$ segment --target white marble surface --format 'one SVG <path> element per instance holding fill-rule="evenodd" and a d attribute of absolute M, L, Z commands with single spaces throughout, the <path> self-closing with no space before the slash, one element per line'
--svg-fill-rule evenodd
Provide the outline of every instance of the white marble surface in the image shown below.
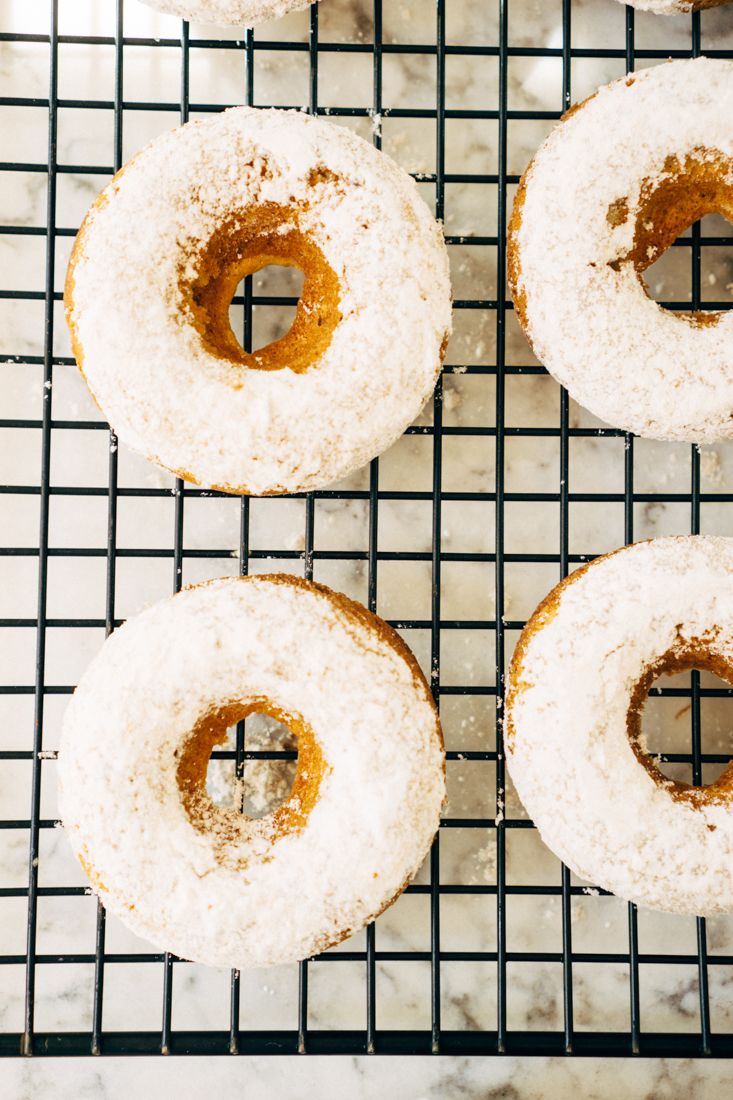
<path fill-rule="evenodd" d="M 673 1100 L 688 1096 L 698 1100 L 722 1100 L 733 1087 L 733 1064 L 715 1059 L 704 1063 L 682 1060 L 544 1059 L 307 1057 L 295 1059 L 262 1058 L 189 1058 L 184 1061 L 139 1059 L 61 1060 L 0 1064 L 0 1085 L 11 1100 L 128 1100 L 132 1096 L 175 1095 L 178 1100 L 198 1100 L 204 1094 L 228 1100 L 245 1096 L 247 1100 L 271 1100 L 334 1097 L 345 1100 L 427 1100 L 552 1100 L 574 1094 L 585 1100 Z"/>
<path fill-rule="evenodd" d="M 348 1097 L 545 1096 L 575 1088 L 586 1095 L 649 1097 L 718 1096 L 732 1071 L 716 1063 L 332 1058 L 65 1062 L 0 1066 L 0 1091 L 9 1096 L 114 1097 L 174 1088 L 182 1098 L 209 1086 L 226 1095 L 246 1086 L 248 1096 L 306 1095 L 311 1088 Z M 494 424 L 494 379 L 462 368 L 495 362 L 495 317 L 492 311 L 458 310 L 445 381 L 444 424 L 468 428 Z M 43 401 L 41 368 L 22 361 L 43 351 L 43 303 L 0 300 L 0 357 L 19 357 L 0 366 L 1 416 L 38 419 Z M 171 548 L 173 531 L 172 480 L 120 447 L 120 485 L 165 489 L 161 498 L 119 499 L 119 548 Z M 211 499 L 185 501 L 184 547 L 220 550 L 218 558 L 184 558 L 183 583 L 238 571 L 239 501 Z M 692 1032 L 698 1028 L 696 967 L 681 964 L 641 967 L 642 1028 Z M 163 996 L 161 965 L 107 966 L 104 1028 L 158 1030 Z M 310 966 L 309 1027 L 365 1027 L 364 965 L 343 961 Z M 496 1027 L 495 965 L 445 962 L 441 968 L 443 1026 L 448 1029 Z M 91 965 L 38 966 L 37 1030 L 89 1030 L 91 1020 Z M 509 964 L 509 1027 L 558 1030 L 562 1025 L 561 967 L 556 962 Z M 628 1030 L 628 974 L 626 966 L 574 966 L 575 1026 L 587 1030 Z M 377 964 L 377 1027 L 429 1027 L 429 964 L 421 961 Z M 105 558 L 53 556 L 49 569 L 49 617 L 104 617 Z M 228 1028 L 228 973 L 181 965 L 174 974 L 173 1028 Z M 54 486 L 97 487 L 107 484 L 108 437 L 105 431 L 53 430 L 51 475 Z M 240 1027 L 293 1028 L 296 1022 L 297 969 L 244 974 Z M 95 901 L 81 896 L 40 898 L 38 952 L 94 952 Z M 495 950 L 495 897 L 466 894 L 441 897 L 441 945 L 444 950 Z M 112 112 L 65 107 L 59 117 L 59 163 L 110 166 L 113 158 Z M 430 619 L 430 563 L 413 560 L 379 564 L 378 611 L 392 620 Z M 496 871 L 494 830 L 447 829 L 441 834 L 441 876 L 444 883 L 492 885 Z M 71 99 L 112 99 L 115 56 L 110 46 L 64 44 L 59 51 L 59 95 Z M 442 571 L 442 618 L 490 620 L 496 613 L 492 564 L 446 562 Z M 627 951 L 626 903 L 596 896 L 591 887 L 571 903 L 575 951 Z M 594 436 L 570 441 L 570 492 L 623 492 L 624 440 Z M 536 436 L 507 439 L 505 475 L 509 492 L 558 492 L 559 438 Z M 560 898 L 513 895 L 508 900 L 509 951 L 561 951 Z M 53 496 L 49 544 L 54 548 L 105 547 L 107 502 L 103 496 Z M 179 102 L 180 50 L 125 49 L 124 99 Z M 495 487 L 494 444 L 489 436 L 444 436 L 443 489 L 491 493 Z M 443 630 L 440 674 L 444 684 L 493 684 L 493 639 L 489 630 Z M 245 72 L 242 52 L 191 49 L 191 102 L 241 102 Z M 688 446 L 635 442 L 635 490 L 645 493 L 686 493 L 691 472 Z M 123 618 L 172 590 L 172 559 L 122 557 L 117 562 L 116 615 Z M 510 502 L 506 507 L 506 549 L 512 553 L 558 554 L 558 504 Z M 561 60 L 512 57 L 508 103 L 512 109 L 557 110 L 561 107 Z M 495 747 L 494 699 L 471 695 L 443 699 L 447 747 L 458 752 Z M 298 105 L 307 99 L 308 55 L 272 52 L 256 54 L 255 102 Z M 321 55 L 318 97 L 323 104 L 372 106 L 371 55 Z M 367 546 L 368 502 L 348 499 L 316 502 L 315 547 L 322 550 L 363 551 Z M 505 393 L 508 425 L 542 428 L 559 424 L 559 387 L 545 376 L 510 375 Z M 265 499 L 250 505 L 253 549 L 303 551 L 304 502 Z M 623 503 L 576 503 L 570 509 L 570 553 L 594 555 L 624 542 Z M 493 817 L 497 813 L 494 763 L 456 760 L 449 763 L 450 817 Z M 419 554 L 430 550 L 430 501 L 380 501 L 379 548 Z M 497 165 L 496 123 L 451 119 L 445 135 L 448 172 L 493 172 Z M 447 107 L 496 108 L 499 72 L 493 58 L 448 57 L 446 68 Z M 494 505 L 481 501 L 443 504 L 442 548 L 480 554 L 494 548 Z M 435 66 L 420 54 L 384 55 L 384 105 L 432 107 Z M 407 893 L 377 923 L 377 950 L 429 950 L 429 898 Z M 43 109 L 0 107 L 0 160 L 46 163 L 46 113 Z M 496 189 L 452 183 L 446 189 L 446 230 L 453 235 L 496 233 Z M 380 460 L 380 489 L 431 490 L 432 440 L 409 435 Z M 46 96 L 47 47 L 42 44 L 0 44 L 0 95 Z M 47 682 L 73 685 L 102 641 L 103 630 L 53 628 L 48 633 Z M 0 225 L 45 224 L 45 176 L 41 173 L 0 174 Z M 0 289 L 27 290 L 43 287 L 44 238 L 0 235 Z M 560 866 L 531 830 L 508 830 L 507 882 L 559 885 Z M 412 172 L 434 170 L 434 123 L 385 117 L 382 122 L 384 148 Z M 513 46 L 561 45 L 561 3 L 511 0 L 509 38 Z M 574 0 L 573 45 L 624 45 L 624 9 L 612 0 Z M 505 617 L 523 620 L 559 576 L 557 562 L 507 565 Z M 36 613 L 36 558 L 0 557 L 0 617 L 33 618 Z M 0 428 L 0 483 L 33 484 L 39 471 L 40 432 Z M 456 298 L 492 298 L 497 261 L 490 247 L 452 246 Z M 321 0 L 321 40 L 370 41 L 371 0 Z M 435 42 L 435 4 L 430 0 L 399 4 L 384 3 L 385 42 Z M 640 951 L 685 954 L 695 951 L 694 920 L 640 912 Z M 447 0 L 449 42 L 496 43 L 498 4 Z M 655 699 L 647 723 L 652 749 L 682 750 L 690 741 L 685 700 Z M 37 544 L 38 498 L 0 495 L 0 544 L 27 547 Z M 113 0 L 59 0 L 62 34 L 114 34 Z M 5 683 L 33 683 L 34 630 L 0 628 L 0 679 Z M 73 229 L 107 177 L 78 172 L 58 176 L 57 225 Z M 100 417 L 74 367 L 55 367 L 52 394 L 54 418 L 96 420 Z M 43 830 L 38 875 L 43 886 L 85 886 L 59 830 Z M 635 505 L 635 538 L 689 531 L 689 503 L 652 501 Z M 32 698 L 2 695 L 0 699 L 0 749 L 28 749 L 32 742 Z M 30 761 L 0 761 L 0 818 L 28 817 Z M 637 48 L 688 49 L 690 22 L 636 14 Z M 42 816 L 55 817 L 54 751 L 66 697 L 47 697 Z M 176 113 L 127 110 L 123 119 L 124 158 L 176 121 Z M 316 561 L 315 578 L 365 600 L 367 576 L 364 560 Z M 677 249 L 662 259 L 649 278 L 655 297 L 682 297 L 689 292 L 687 254 Z M 27 883 L 27 832 L 5 830 L 0 836 L 0 886 Z M 700 456 L 703 492 L 733 492 L 733 444 L 705 448 Z M 23 966 L 0 966 L 0 1031 L 21 1030 Z M 729 300 L 733 291 L 733 251 L 717 247 L 703 261 L 703 296 Z M 0 897 L 0 951 L 22 955 L 25 949 L 25 899 Z M 46 32 L 46 0 L 0 0 L 2 29 Z M 713 963 L 710 968 L 712 1029 L 733 1030 L 733 972 Z M 519 173 L 552 123 L 528 121 L 509 124 L 509 171 Z M 705 748 L 733 752 L 730 701 L 704 701 Z M 125 35 L 177 37 L 179 23 L 126 0 Z M 623 60 L 574 60 L 573 99 L 623 71 Z M 733 6 L 703 14 L 703 47 L 733 47 Z M 300 13 L 259 29 L 262 38 L 305 40 L 308 14 Z M 701 511 L 702 531 L 733 535 L 731 505 L 705 502 Z M 733 918 L 708 924 L 710 954 L 733 954 Z M 508 315 L 507 362 L 515 366 L 534 362 L 513 317 Z M 109 919 L 108 952 L 154 950 Z M 285 317 L 260 309 L 254 334 L 263 344 Z M 404 635 L 424 664 L 429 656 L 429 632 L 415 628 Z M 71 236 L 57 242 L 57 287 L 61 289 Z M 262 292 L 285 292 L 282 271 L 258 279 Z M 191 38 L 237 38 L 237 32 L 192 26 Z M 297 559 L 253 562 L 253 569 L 303 569 Z M 71 354 L 59 308 L 54 353 Z M 572 405 L 571 425 L 599 427 L 587 413 Z M 282 780 L 271 773 L 252 782 L 255 800 L 264 780 L 276 793 Z M 370 137 L 373 123 L 366 118 L 339 120 Z M 510 788 L 505 795 L 507 817 L 524 816 Z M 730 233 L 727 223 L 710 218 L 709 232 Z M 344 487 L 367 488 L 367 470 Z M 364 948 L 361 932 L 341 949 Z"/>

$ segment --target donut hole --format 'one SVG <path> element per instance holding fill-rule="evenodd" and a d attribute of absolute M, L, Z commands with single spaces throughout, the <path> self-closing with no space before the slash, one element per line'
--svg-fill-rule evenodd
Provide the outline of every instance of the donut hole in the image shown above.
<path fill-rule="evenodd" d="M 252 279 L 252 293 L 254 297 L 272 299 L 264 303 L 252 306 L 250 342 L 252 351 L 256 352 L 282 339 L 292 329 L 297 313 L 297 307 L 303 291 L 304 273 L 299 267 L 270 264 L 255 273 Z M 231 305 L 229 312 L 230 325 L 235 333 L 244 333 L 244 306 Z M 244 297 L 245 285 L 243 280 L 236 289 L 235 298 Z"/>
<path fill-rule="evenodd" d="M 618 271 L 631 262 L 647 295 L 655 301 L 692 301 L 692 279 L 689 248 L 672 248 L 676 240 L 689 236 L 689 229 L 708 215 L 718 215 L 733 223 L 733 189 L 730 182 L 730 160 L 719 151 L 699 149 L 682 160 L 675 156 L 667 157 L 661 177 L 642 182 L 635 222 L 633 247 L 609 265 Z M 717 324 L 723 314 L 715 311 L 685 310 L 671 312 L 696 328 Z M 620 197 L 609 205 L 605 218 L 613 229 L 623 226 L 630 216 L 628 198 Z"/>
<path fill-rule="evenodd" d="M 268 714 L 253 712 L 246 718 L 244 728 L 244 744 L 247 755 L 243 761 L 238 776 L 235 756 L 238 726 L 228 727 L 226 740 L 219 750 L 215 749 L 210 757 L 206 779 L 206 789 L 214 804 L 227 809 L 235 809 L 251 818 L 260 819 L 278 810 L 291 796 L 297 770 L 298 740 L 294 732 L 285 724 Z M 220 758 L 219 751 L 228 754 Z"/>
<path fill-rule="evenodd" d="M 665 309 L 669 309 L 665 302 L 690 303 L 692 299 L 692 270 L 689 247 L 670 247 L 644 271 L 643 282 L 648 297 Z M 689 238 L 690 234 L 686 232 L 682 237 Z"/>
<path fill-rule="evenodd" d="M 684 797 L 690 792 L 706 790 L 708 797 L 733 791 L 733 669 L 728 670 L 719 659 L 664 658 L 649 671 L 637 687 L 636 697 L 629 712 L 629 733 L 632 745 L 639 759 L 658 782 L 672 787 L 675 793 Z M 699 713 L 699 737 L 701 768 L 701 783 L 694 783 L 694 707 Z M 693 689 L 693 673 L 697 673 L 699 689 Z M 700 701 L 695 704 L 695 693 Z"/>
<path fill-rule="evenodd" d="M 684 242 L 683 247 L 670 247 L 644 271 L 643 280 L 647 296 L 669 312 L 676 312 L 689 319 L 689 304 L 693 297 L 693 266 L 691 243 L 692 233 L 689 227 L 676 241 Z M 707 299 L 730 299 L 733 278 L 733 254 L 729 248 L 717 244 L 704 246 L 700 255 L 700 297 L 703 303 Z M 720 215 L 713 214 L 705 216 L 699 224 L 702 236 L 712 238 L 730 238 L 733 246 L 733 224 Z M 702 317 L 721 316 L 710 310 L 701 310 Z"/>
<path fill-rule="evenodd" d="M 302 828 L 317 801 L 320 784 L 326 770 L 326 765 L 313 731 L 300 716 L 288 714 L 265 698 L 213 709 L 202 717 L 182 747 L 177 750 L 177 780 L 183 806 L 192 824 L 198 831 L 219 833 L 222 845 L 241 839 L 243 821 L 266 821 L 270 838 Z M 237 725 L 243 720 L 245 724 L 245 751 L 257 752 L 255 759 L 245 760 L 242 774 L 237 776 L 234 756 Z"/>
<path fill-rule="evenodd" d="M 340 290 L 337 277 L 318 246 L 299 226 L 296 211 L 271 204 L 264 204 L 223 223 L 195 257 L 193 278 L 188 275 L 188 265 L 182 270 L 180 289 L 192 323 L 208 353 L 233 365 L 262 370 L 289 369 L 299 374 L 318 364 L 330 343 L 335 329 L 341 318 L 339 306 Z M 232 326 L 232 301 L 246 276 L 260 274 L 258 284 L 291 282 L 292 290 L 282 295 L 286 299 L 297 297 L 293 313 L 271 314 L 270 328 L 258 319 L 252 346 L 267 341 L 250 352 L 243 348 Z M 275 301 L 272 308 L 287 309 L 288 303 Z"/>

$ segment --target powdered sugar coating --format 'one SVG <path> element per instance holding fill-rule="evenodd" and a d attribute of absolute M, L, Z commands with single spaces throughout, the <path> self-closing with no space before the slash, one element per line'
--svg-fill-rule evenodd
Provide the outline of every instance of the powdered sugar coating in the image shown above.
<path fill-rule="evenodd" d="M 608 423 L 652 438 L 706 441 L 733 436 L 733 313 L 724 314 L 715 324 L 695 326 L 649 299 L 631 261 L 617 263 L 632 247 L 643 181 L 665 179 L 665 160 L 674 155 L 682 162 L 687 155 L 733 157 L 733 64 L 727 60 L 695 59 L 662 64 L 606 86 L 553 130 L 528 169 L 521 220 L 512 242 L 521 269 L 516 290 L 525 297 L 527 333 L 539 358 L 578 402 Z M 626 218 L 613 225 L 607 211 L 625 199 Z"/>
<path fill-rule="evenodd" d="M 654 908 L 685 913 L 708 914 L 733 910 L 733 802 L 694 804 L 675 797 L 674 784 L 655 780 L 633 752 L 626 725 L 633 692 L 645 669 L 685 639 L 704 638 L 711 654 L 733 661 L 733 539 L 689 535 L 635 544 L 597 561 L 552 594 L 529 623 L 511 670 L 508 712 L 507 761 L 519 795 L 547 845 L 579 875 L 623 897 Z"/>
<path fill-rule="evenodd" d="M 65 716 L 59 760 L 60 812 L 74 850 L 102 884 L 103 903 L 138 934 L 183 957 L 211 965 L 243 968 L 303 959 L 365 924 L 394 899 L 421 864 L 437 829 L 445 791 L 443 750 L 437 713 L 418 669 L 391 641 L 388 627 L 353 615 L 330 590 L 281 578 L 224 579 L 190 589 L 149 609 L 114 632 L 84 675 Z M 183 805 L 175 770 L 182 748 L 197 722 L 216 705 L 264 697 L 288 713 L 301 715 L 314 731 L 327 765 L 317 801 L 302 829 L 273 837 L 271 817 L 256 820 L 230 813 L 227 838 L 195 829 Z"/>
<path fill-rule="evenodd" d="M 727 2 L 729 0 L 620 0 L 620 2 L 641 10 L 651 11 L 657 14 L 664 14 L 668 15 L 683 14 L 706 8 L 715 7 Z"/>
<path fill-rule="evenodd" d="M 420 411 L 433 390 L 450 328 L 451 304 L 447 252 L 441 231 L 408 175 L 386 156 L 342 127 L 298 113 L 239 107 L 166 133 L 141 152 L 106 189 L 89 214 L 78 239 L 67 286 L 68 313 L 85 376 L 98 403 L 123 441 L 158 463 L 202 485 L 234 492 L 278 493 L 321 488 L 361 466 L 393 443 Z M 306 371 L 250 369 L 207 351 L 182 303 L 181 280 L 194 277 L 195 258 L 219 226 L 241 210 L 267 204 L 298 208 L 299 228 L 316 244 L 338 278 L 340 320 L 322 357 Z"/>
<path fill-rule="evenodd" d="M 237 25 L 252 26 L 265 20 L 277 18 L 291 11 L 301 10 L 309 6 L 314 0 L 143 0 L 146 4 L 162 12 L 179 16 L 186 19 L 222 25 Z"/>

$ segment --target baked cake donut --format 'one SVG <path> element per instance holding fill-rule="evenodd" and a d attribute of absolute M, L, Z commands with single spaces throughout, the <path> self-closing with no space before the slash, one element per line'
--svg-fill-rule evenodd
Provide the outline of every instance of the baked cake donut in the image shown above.
<path fill-rule="evenodd" d="M 82 678 L 64 718 L 58 767 L 61 817 L 72 845 L 102 902 L 133 931 L 184 958 L 215 966 L 256 967 L 303 959 L 336 943 L 371 920 L 396 898 L 423 861 L 438 826 L 445 790 L 443 745 L 437 709 L 413 655 L 393 630 L 361 606 L 323 586 L 282 575 L 222 579 L 191 588 L 146 610 L 111 635 Z M 290 796 L 278 810 L 258 820 L 215 805 L 206 792 L 206 771 L 212 749 L 225 740 L 227 728 L 256 710 L 285 723 L 299 740 L 298 768 Z"/>
<path fill-rule="evenodd" d="M 692 222 L 714 211 L 733 220 L 733 62 L 696 58 L 662 64 L 611 83 L 568 112 L 543 145 L 521 179 L 511 219 L 508 249 L 509 281 L 518 317 L 538 357 L 578 402 L 607 423 L 648 437 L 672 440 L 707 441 L 733 436 L 733 312 L 673 312 L 664 309 L 647 296 L 642 274 Z"/>
<path fill-rule="evenodd" d="M 733 910 L 733 764 L 714 782 L 699 788 L 664 777 L 644 748 L 640 716 L 649 689 L 660 673 L 707 668 L 733 685 L 733 538 L 690 536 L 661 538 L 628 546 L 577 570 L 551 592 L 527 623 L 510 667 L 506 735 L 507 761 L 517 792 L 546 844 L 578 875 L 639 904 L 662 910 L 705 915 Z"/>
<path fill-rule="evenodd" d="M 129 162 L 98 197 L 82 225 L 70 260 L 65 296 L 74 354 L 96 400 L 124 443 L 191 482 L 233 493 L 268 494 L 312 490 L 345 476 L 390 446 L 418 414 L 435 387 L 450 330 L 451 300 L 447 253 L 441 231 L 407 173 L 371 145 L 342 127 L 300 113 L 238 107 L 165 133 Z M 293 327 L 284 337 L 251 354 L 243 351 L 229 324 L 228 306 L 240 279 L 270 264 L 300 267 L 306 276 Z"/>
<path fill-rule="evenodd" d="M 277 18 L 289 12 L 303 9 L 309 6 L 314 0 L 143 0 L 147 5 L 165 13 L 176 15 L 185 19 L 220 25 L 239 25 L 252 26 L 265 20 Z"/>
<path fill-rule="evenodd" d="M 621 3 L 628 4 L 636 9 L 648 11 L 658 14 L 672 15 L 689 13 L 716 7 L 728 2 L 730 0 L 620 0 Z"/>

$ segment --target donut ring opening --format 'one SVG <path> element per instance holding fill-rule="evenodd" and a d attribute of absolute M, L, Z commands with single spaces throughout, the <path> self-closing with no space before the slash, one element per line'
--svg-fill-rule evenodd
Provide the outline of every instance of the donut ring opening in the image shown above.
<path fill-rule="evenodd" d="M 675 154 L 665 158 L 662 177 L 642 181 L 632 249 L 608 265 L 618 272 L 626 264 L 632 264 L 647 295 L 648 289 L 642 275 L 674 242 L 685 230 L 708 214 L 718 213 L 733 223 L 733 165 L 728 157 L 717 150 L 698 147 L 681 161 Z M 700 310 L 683 313 L 667 312 L 694 326 L 716 325 L 724 313 Z M 610 204 L 605 217 L 613 228 L 623 225 L 629 216 L 629 198 L 622 196 Z"/>
<path fill-rule="evenodd" d="M 316 365 L 330 344 L 335 328 L 341 319 L 339 280 L 320 249 L 299 226 L 297 209 L 270 203 L 265 203 L 230 218 L 220 226 L 195 257 L 194 279 L 184 276 L 182 264 L 180 288 L 185 308 L 208 353 L 235 365 L 262 370 L 290 369 L 299 374 Z M 293 324 L 283 337 L 254 352 L 245 352 L 232 330 L 229 318 L 229 308 L 239 281 L 270 265 L 290 266 L 303 270 L 304 281 Z"/>
<path fill-rule="evenodd" d="M 241 838 L 243 824 L 252 823 L 265 826 L 273 843 L 285 834 L 301 831 L 318 800 L 321 781 L 329 769 L 312 729 L 301 716 L 286 713 L 265 697 L 212 709 L 200 719 L 180 753 L 176 773 L 182 803 L 193 826 L 198 832 L 218 834 L 220 861 L 231 862 L 224 849 Z M 268 715 L 287 727 L 298 740 L 298 754 L 296 772 L 290 794 L 282 805 L 264 818 L 255 818 L 215 804 L 206 789 L 207 770 L 213 748 L 226 742 L 228 729 L 255 712 Z"/>
<path fill-rule="evenodd" d="M 712 638 L 700 638 L 686 639 L 680 636 L 680 644 L 673 647 L 646 668 L 632 693 L 627 722 L 628 733 L 632 748 L 638 760 L 657 783 L 667 789 L 675 800 L 689 803 L 696 807 L 708 804 L 715 805 L 730 804 L 733 793 L 733 760 L 728 764 L 719 777 L 709 784 L 693 785 L 669 778 L 662 773 L 652 758 L 642 747 L 641 719 L 644 706 L 651 686 L 660 675 L 688 671 L 695 669 L 710 671 L 733 687 L 733 662 L 728 662 L 719 654 L 710 652 L 709 644 Z"/>

